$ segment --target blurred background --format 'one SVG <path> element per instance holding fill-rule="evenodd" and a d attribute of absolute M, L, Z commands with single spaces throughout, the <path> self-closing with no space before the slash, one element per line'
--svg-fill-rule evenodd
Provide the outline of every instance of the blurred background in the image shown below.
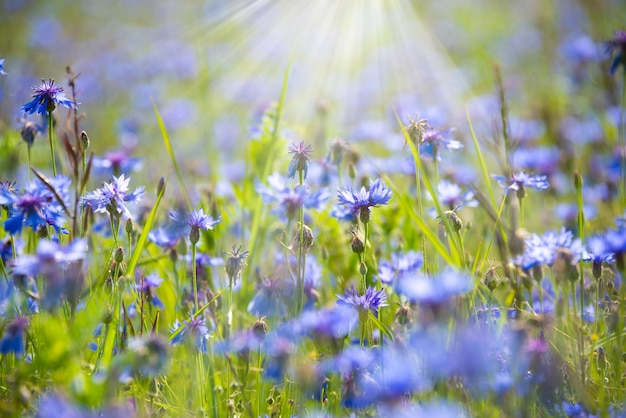
<path fill-rule="evenodd" d="M 480 135 L 488 135 L 499 116 L 493 66 L 500 65 L 510 107 L 514 135 L 542 135 L 558 128 L 561 118 L 595 106 L 603 111 L 619 103 L 615 79 L 608 77 L 608 59 L 603 42 L 626 25 L 626 4 L 618 0 L 591 1 L 558 0 L 513 2 L 494 0 L 418 0 L 280 1 L 258 0 L 153 1 L 137 0 L 85 1 L 56 0 L 52 1 L 6 0 L 0 1 L 0 54 L 7 76 L 0 76 L 0 136 L 24 124 L 20 106 L 30 100 L 31 87 L 50 77 L 67 87 L 66 66 L 79 75 L 77 82 L 79 109 L 85 114 L 81 127 L 90 134 L 92 150 L 97 153 L 119 148 L 141 155 L 151 145 L 149 166 L 161 167 L 160 152 L 166 158 L 156 123 L 153 104 L 162 115 L 178 154 L 188 161 L 186 168 L 200 175 L 227 175 L 236 178 L 242 167 L 237 158 L 244 142 L 253 139 L 263 113 L 279 96 L 285 75 L 289 73 L 284 117 L 286 138 L 314 143 L 317 149 L 326 149 L 329 138 L 340 137 L 352 141 L 377 141 L 397 150 L 403 145 L 395 114 L 405 123 L 418 113 L 436 127 L 466 130 L 466 110 L 470 111 Z M 585 88 L 606 90 L 599 103 L 591 103 Z"/>

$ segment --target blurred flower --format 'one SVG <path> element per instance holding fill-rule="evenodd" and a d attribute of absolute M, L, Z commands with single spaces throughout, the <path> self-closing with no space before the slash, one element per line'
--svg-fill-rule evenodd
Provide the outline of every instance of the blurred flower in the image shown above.
<path fill-rule="evenodd" d="M 78 301 L 82 287 L 84 278 L 83 265 L 82 261 L 85 257 L 87 248 L 86 241 L 81 239 L 76 239 L 64 247 L 54 241 L 40 240 L 36 254 L 30 254 L 19 256 L 15 261 L 12 271 L 12 275 L 21 275 L 31 277 L 42 276 L 45 280 L 45 292 L 41 300 L 42 306 L 47 309 L 52 309 L 59 304 L 63 296 L 74 304 Z"/>
<path fill-rule="evenodd" d="M 583 256 L 583 247 L 580 239 L 574 239 L 572 232 L 562 228 L 560 232 L 552 231 L 547 232 L 543 235 L 532 234 L 525 239 L 525 246 L 523 254 L 514 259 L 514 263 L 526 270 L 542 265 L 552 266 L 554 263 L 560 250 L 566 250 L 571 254 L 572 258 L 571 263 L 577 262 Z"/>
<path fill-rule="evenodd" d="M 460 206 L 476 207 L 478 205 L 478 201 L 474 199 L 474 193 L 470 190 L 464 192 L 458 185 L 442 179 L 438 185 L 439 201 L 450 210 L 452 210 Z"/>
<path fill-rule="evenodd" d="M 206 344 L 210 336 L 210 332 L 207 326 L 204 318 L 199 314 L 196 318 L 192 317 L 188 320 L 184 321 L 182 325 L 177 319 L 170 329 L 171 336 L 170 337 L 169 343 L 173 345 L 179 344 L 186 340 L 190 335 L 194 338 L 196 347 L 204 353 L 207 349 Z"/>
<path fill-rule="evenodd" d="M 294 178 L 296 171 L 303 173 L 303 179 L 307 179 L 308 168 L 309 162 L 312 155 L 312 145 L 307 145 L 302 141 L 297 144 L 293 144 L 288 148 L 288 152 L 292 155 L 292 159 L 289 164 L 287 174 L 287 178 Z"/>
<path fill-rule="evenodd" d="M 397 282 L 396 288 L 398 293 L 406 297 L 412 302 L 420 303 L 425 305 L 434 306 L 443 304 L 455 297 L 465 294 L 471 291 L 473 287 L 473 280 L 466 273 L 457 271 L 447 268 L 435 276 L 431 277 L 423 274 L 419 274 L 401 277 L 403 278 Z"/>
<path fill-rule="evenodd" d="M 66 97 L 61 86 L 53 84 L 55 80 L 51 79 L 47 82 L 42 79 L 42 84 L 39 86 L 31 88 L 36 93 L 32 95 L 33 99 L 31 102 L 24 104 L 20 109 L 26 113 L 31 114 L 36 113 L 41 115 L 45 115 L 50 112 L 54 111 L 57 105 L 62 105 L 68 108 L 73 109 L 77 108 L 77 104 Z"/>
<path fill-rule="evenodd" d="M 170 210 L 169 215 L 172 221 L 168 227 L 168 231 L 171 236 L 177 236 L 179 237 L 188 236 L 193 244 L 197 244 L 199 237 L 199 230 L 212 230 L 214 226 L 221 221 L 221 217 L 215 219 L 211 216 L 204 213 L 203 208 L 198 208 L 189 213 L 181 212 Z"/>
<path fill-rule="evenodd" d="M 92 411 L 73 404 L 60 394 L 51 393 L 47 393 L 40 399 L 35 416 L 37 418 L 57 417 L 76 418 L 92 418 L 96 417 L 105 418 L 130 418 L 136 416 L 130 406 L 110 406 L 96 411 Z"/>
<path fill-rule="evenodd" d="M 423 150 L 437 160 L 441 160 L 440 151 L 443 150 L 454 150 L 462 148 L 463 144 L 452 137 L 452 133 L 455 129 L 449 129 L 444 131 L 440 131 L 429 126 L 423 133 L 420 145 Z"/>
<path fill-rule="evenodd" d="M 29 323 L 28 318 L 23 316 L 18 316 L 11 321 L 6 327 L 2 339 L 0 339 L 0 354 L 5 355 L 9 353 L 13 353 L 17 356 L 21 355 L 25 352 L 24 332 Z"/>
<path fill-rule="evenodd" d="M 52 225 L 59 232 L 68 233 L 62 226 L 64 219 L 64 209 L 50 189 L 39 180 L 31 182 L 27 183 L 22 194 L 18 194 L 11 186 L 0 182 L 0 205 L 9 207 L 9 218 L 4 223 L 5 231 L 13 235 L 20 233 L 24 226 L 30 226 L 34 231 Z M 68 177 L 60 175 L 48 181 L 65 205 L 69 205 L 69 188 L 71 181 Z"/>
<path fill-rule="evenodd" d="M 144 336 L 131 338 L 128 343 L 130 356 L 129 361 L 130 372 L 142 376 L 153 376 L 157 375 L 163 371 L 168 360 L 167 343 L 163 337 L 159 335 L 152 334 Z"/>
<path fill-rule="evenodd" d="M 247 311 L 252 314 L 259 317 L 272 317 L 276 316 L 283 317 L 287 314 L 287 307 L 285 300 L 290 298 L 293 291 L 293 287 L 291 282 L 281 278 L 271 279 L 265 278 L 262 283 L 258 286 L 258 290 L 247 307 Z"/>
<path fill-rule="evenodd" d="M 131 171 L 137 171 L 141 169 L 142 163 L 142 159 L 137 157 L 131 157 L 128 155 L 129 151 L 124 149 L 107 152 L 103 157 L 94 156 L 92 166 L 95 172 L 100 173 L 105 173 L 108 175 L 119 175 L 123 173 L 128 173 Z"/>
<path fill-rule="evenodd" d="M 510 178 L 499 175 L 492 174 L 492 178 L 496 179 L 501 187 L 503 187 L 508 190 L 512 190 L 517 192 L 518 196 L 525 196 L 525 188 L 532 188 L 540 190 L 548 189 L 550 186 L 546 176 L 538 175 L 530 175 L 522 171 L 513 174 Z"/>
<path fill-rule="evenodd" d="M 237 247 L 233 244 L 232 248 L 232 252 L 223 252 L 231 257 L 226 258 L 225 265 L 225 270 L 230 280 L 235 284 L 243 269 L 246 263 L 245 260 L 248 255 L 248 251 L 241 252 L 241 246 Z"/>
<path fill-rule="evenodd" d="M 124 219 L 131 219 L 131 212 L 126 208 L 125 203 L 136 203 L 140 201 L 144 193 L 144 186 L 139 186 L 133 193 L 128 194 L 130 178 L 125 178 L 125 174 L 122 174 L 118 177 L 113 176 L 113 181 L 109 183 L 103 183 L 103 187 L 92 192 L 81 198 L 83 205 L 91 207 L 94 212 L 105 213 L 109 213 L 114 216 L 122 215 Z"/>
<path fill-rule="evenodd" d="M 350 188 L 346 188 L 338 189 L 338 197 L 339 205 L 345 205 L 353 216 L 358 215 L 363 223 L 369 222 L 370 216 L 370 207 L 375 207 L 388 204 L 391 198 L 391 190 L 379 178 L 374 181 L 370 180 L 370 186 L 368 191 L 363 186 L 358 192 Z"/>
<path fill-rule="evenodd" d="M 0 59 L 0 74 L 3 75 L 7 75 L 7 73 L 5 72 L 3 67 L 5 59 Z"/>
<path fill-rule="evenodd" d="M 356 326 L 358 322 L 358 314 L 351 306 L 344 304 L 338 304 L 332 307 L 318 310 L 307 310 L 290 325 L 293 333 L 297 336 L 323 337 L 340 339 L 347 336 Z"/>
<path fill-rule="evenodd" d="M 358 295 L 357 290 L 353 287 L 346 290 L 344 295 L 337 295 L 338 299 L 337 303 L 341 305 L 344 304 L 352 307 L 361 312 L 366 312 L 370 309 L 375 315 L 380 307 L 388 306 L 387 301 L 387 296 L 384 288 L 378 291 L 374 287 L 368 286 L 363 295 Z"/>
<path fill-rule="evenodd" d="M 407 276 L 411 276 L 417 273 L 421 268 L 423 264 L 423 257 L 421 253 L 414 251 L 410 251 L 406 252 L 391 253 L 391 261 L 382 258 L 379 263 L 378 274 L 378 278 L 381 282 L 388 285 Z"/>
<path fill-rule="evenodd" d="M 617 70 L 620 65 L 625 65 L 626 59 L 626 31 L 619 30 L 614 33 L 614 37 L 610 40 L 606 42 L 607 49 L 607 53 L 612 54 L 610 55 L 614 57 L 609 70 L 610 74 L 614 74 Z"/>
<path fill-rule="evenodd" d="M 299 185 L 292 189 L 287 186 L 283 177 L 276 173 L 267 178 L 269 187 L 257 182 L 255 189 L 261 196 L 264 202 L 271 203 L 278 203 L 277 212 L 288 219 L 294 219 L 301 207 L 317 210 L 321 209 L 329 197 L 328 189 L 323 188 L 313 194 L 308 187 L 304 185 Z"/>

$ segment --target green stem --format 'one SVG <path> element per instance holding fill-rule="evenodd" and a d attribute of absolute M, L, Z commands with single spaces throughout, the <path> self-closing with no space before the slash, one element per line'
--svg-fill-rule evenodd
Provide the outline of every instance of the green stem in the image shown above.
<path fill-rule="evenodd" d="M 303 260 L 304 256 L 303 242 L 304 234 L 304 207 L 300 205 L 299 212 L 299 243 L 298 248 L 297 271 L 297 279 L 296 302 L 296 315 L 300 314 L 303 308 L 304 298 L 304 276 L 305 268 Z M 299 171 L 299 185 L 303 187 L 303 171 Z"/>
<path fill-rule="evenodd" d="M 194 315 L 198 310 L 198 301 L 197 284 L 196 253 L 197 249 L 195 244 L 192 244 L 192 277 L 192 281 L 194 300 L 194 311 L 193 309 Z"/>
<path fill-rule="evenodd" d="M 53 139 L 53 119 L 52 112 L 48 112 L 48 133 L 50 149 L 52 165 L 53 175 L 55 178 L 57 174 L 56 166 Z"/>

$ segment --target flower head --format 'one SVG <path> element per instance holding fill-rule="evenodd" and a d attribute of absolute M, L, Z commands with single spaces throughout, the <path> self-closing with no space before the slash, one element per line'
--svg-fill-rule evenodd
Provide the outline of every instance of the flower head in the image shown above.
<path fill-rule="evenodd" d="M 131 171 L 137 171 L 141 168 L 142 164 L 141 158 L 131 157 L 128 150 L 115 150 L 106 153 L 103 157 L 93 157 L 93 167 L 95 171 L 109 174 L 110 175 L 118 175 L 122 173 L 128 173 Z"/>
<path fill-rule="evenodd" d="M 436 305 L 440 305 L 457 296 L 462 295 L 471 291 L 473 287 L 473 283 L 472 279 L 462 272 L 458 272 L 451 269 L 446 269 L 435 277 L 431 277 L 420 274 L 413 277 L 404 277 L 399 280 L 397 284 L 397 289 L 398 293 L 405 296 L 411 301 L 431 306 Z"/>
<path fill-rule="evenodd" d="M 179 344 L 186 340 L 189 335 L 194 337 L 196 346 L 201 352 L 206 352 L 206 343 L 210 335 L 210 332 L 203 317 L 200 315 L 196 317 L 190 317 L 190 319 L 183 322 L 182 325 L 177 319 L 174 324 L 170 329 L 171 336 L 169 342 L 174 345 Z"/>
<path fill-rule="evenodd" d="M 33 99 L 32 101 L 25 104 L 21 107 L 21 110 L 29 114 L 38 113 L 36 114 L 45 115 L 54 111 L 57 105 L 62 105 L 73 110 L 77 107 L 77 103 L 67 98 L 63 92 L 63 87 L 54 84 L 54 80 L 50 78 L 48 82 L 42 79 L 42 85 L 32 88 L 35 93 L 32 95 Z"/>
<path fill-rule="evenodd" d="M 611 55 L 615 54 L 609 70 L 610 74 L 614 74 L 617 70 L 620 65 L 626 65 L 626 31 L 620 31 L 615 31 L 614 37 L 610 40 L 606 42 L 607 48 L 607 53 L 610 53 Z"/>
<path fill-rule="evenodd" d="M 138 275 L 137 279 L 136 290 L 142 293 L 144 298 L 154 306 L 160 308 L 164 308 L 163 304 L 156 294 L 155 289 L 159 287 L 163 283 L 163 279 L 159 277 L 156 273 L 152 273 L 147 276 L 142 275 Z"/>
<path fill-rule="evenodd" d="M 382 258 L 379 263 L 378 274 L 378 279 L 385 284 L 391 284 L 395 281 L 415 274 L 420 270 L 423 265 L 423 257 L 421 253 L 413 251 L 394 253 L 391 254 L 391 261 Z"/>
<path fill-rule="evenodd" d="M 281 215 L 289 219 L 293 219 L 298 213 L 301 207 L 317 210 L 321 209 L 329 197 L 328 189 L 323 188 L 313 194 L 306 185 L 299 185 L 292 189 L 287 185 L 283 177 L 278 174 L 273 174 L 268 179 L 268 187 L 257 182 L 255 189 L 261 196 L 264 202 L 271 203 L 277 203 L 276 211 Z"/>
<path fill-rule="evenodd" d="M 580 239 L 575 239 L 571 231 L 566 230 L 563 227 L 560 232 L 550 231 L 542 235 L 533 234 L 525 239 L 525 248 L 523 254 L 515 259 L 514 262 L 525 270 L 528 270 L 536 266 L 545 265 L 552 266 L 560 253 L 564 250 L 571 254 L 572 258 L 571 262 L 576 263 L 583 256 L 584 248 Z"/>
<path fill-rule="evenodd" d="M 463 144 L 453 138 L 452 133 L 455 129 L 450 129 L 442 131 L 432 128 L 428 128 L 423 132 L 421 146 L 437 160 L 441 159 L 439 151 L 443 149 L 448 150 L 454 150 L 462 148 Z"/>
<path fill-rule="evenodd" d="M 12 352 L 19 356 L 24 353 L 25 349 L 24 336 L 24 332 L 27 327 L 29 322 L 27 317 L 22 316 L 18 316 L 11 321 L 6 328 L 3 336 L 0 342 L 0 354 L 5 355 Z"/>
<path fill-rule="evenodd" d="M 287 178 L 294 178 L 297 171 L 303 173 L 303 178 L 306 179 L 308 171 L 308 167 L 310 159 L 312 155 L 312 145 L 306 145 L 302 140 L 300 143 L 289 146 L 288 151 L 292 156 L 292 159 L 288 167 Z"/>
<path fill-rule="evenodd" d="M 189 236 L 190 240 L 195 245 L 199 239 L 199 230 L 210 230 L 221 221 L 221 217 L 214 219 L 211 215 L 205 214 L 202 208 L 200 208 L 188 213 L 171 210 L 169 213 L 172 222 L 168 227 L 168 232 L 171 237 L 178 236 L 178 237 Z"/>
<path fill-rule="evenodd" d="M 492 174 L 492 178 L 496 179 L 501 187 L 504 187 L 505 189 L 515 191 L 519 197 L 525 197 L 527 188 L 531 188 L 539 190 L 544 190 L 549 188 L 550 186 L 546 176 L 542 175 L 530 175 L 523 171 L 512 174 L 512 176 L 508 178 L 504 176 Z"/>
<path fill-rule="evenodd" d="M 248 312 L 259 317 L 270 317 L 277 316 L 284 317 L 287 313 L 287 306 L 285 302 L 293 295 L 293 287 L 291 282 L 281 278 L 271 279 L 265 278 L 258 288 L 257 292 L 250 302 L 247 308 Z"/>
<path fill-rule="evenodd" d="M 3 67 L 5 59 L 0 59 L 0 74 L 2 75 L 6 75 L 7 73 L 5 72 Z"/>
<path fill-rule="evenodd" d="M 370 187 L 367 191 L 364 186 L 358 191 L 348 188 L 338 189 L 338 197 L 339 205 L 345 205 L 354 216 L 358 215 L 363 223 L 369 222 L 370 214 L 370 208 L 387 204 L 391 198 L 391 190 L 379 179 L 372 181 L 370 179 Z"/>
<path fill-rule="evenodd" d="M 386 293 L 384 289 L 378 291 L 370 286 L 366 290 L 363 295 L 358 295 L 357 291 L 352 287 L 346 290 L 345 295 L 337 295 L 338 299 L 337 303 L 351 306 L 359 311 L 365 311 L 372 310 L 372 312 L 377 313 L 378 309 L 385 306 L 388 306 Z"/>
<path fill-rule="evenodd" d="M 124 219 L 131 219 L 131 214 L 124 204 L 129 203 L 135 203 L 140 201 L 144 193 L 144 186 L 141 186 L 131 193 L 128 193 L 130 178 L 125 178 L 124 173 L 117 177 L 113 176 L 113 181 L 109 183 L 103 183 L 103 187 L 92 192 L 81 198 L 83 205 L 91 207 L 94 212 L 107 213 L 116 216 L 122 215 Z"/>
<path fill-rule="evenodd" d="M 34 231 L 51 225 L 59 232 L 68 233 L 62 226 L 64 219 L 65 210 L 58 197 L 62 200 L 64 205 L 69 205 L 69 187 L 71 180 L 67 177 L 60 175 L 48 181 L 57 194 L 52 193 L 50 189 L 39 180 L 28 183 L 20 195 L 11 185 L 0 183 L 0 205 L 9 206 L 9 218 L 4 223 L 5 230 L 11 234 L 19 234 L 24 226 L 30 226 Z"/>
<path fill-rule="evenodd" d="M 232 248 L 232 252 L 226 252 L 224 253 L 230 256 L 225 262 L 225 270 L 230 280 L 232 280 L 234 284 L 241 273 L 246 263 L 245 259 L 247 258 L 249 252 L 247 251 L 240 252 L 241 250 L 241 246 L 239 247 L 233 244 Z"/>

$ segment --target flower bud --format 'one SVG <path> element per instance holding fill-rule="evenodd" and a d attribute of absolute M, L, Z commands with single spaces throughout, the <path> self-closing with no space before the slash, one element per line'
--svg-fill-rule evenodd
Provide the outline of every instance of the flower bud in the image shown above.
<path fill-rule="evenodd" d="M 81 142 L 83 151 L 88 149 L 90 145 L 90 141 L 89 137 L 86 132 L 87 131 L 82 131 L 81 134 Z"/>
<path fill-rule="evenodd" d="M 366 264 L 363 262 L 361 262 L 359 266 L 359 270 L 360 274 L 364 276 L 366 275 L 368 270 Z"/>
<path fill-rule="evenodd" d="M 351 244 L 351 248 L 354 253 L 358 254 L 362 254 L 364 251 L 364 244 L 360 237 L 355 233 L 353 233 L 353 238 Z"/>
<path fill-rule="evenodd" d="M 25 123 L 20 132 L 22 140 L 30 147 L 34 144 L 34 140 L 37 134 L 37 130 L 36 125 L 32 122 L 29 121 Z"/>

